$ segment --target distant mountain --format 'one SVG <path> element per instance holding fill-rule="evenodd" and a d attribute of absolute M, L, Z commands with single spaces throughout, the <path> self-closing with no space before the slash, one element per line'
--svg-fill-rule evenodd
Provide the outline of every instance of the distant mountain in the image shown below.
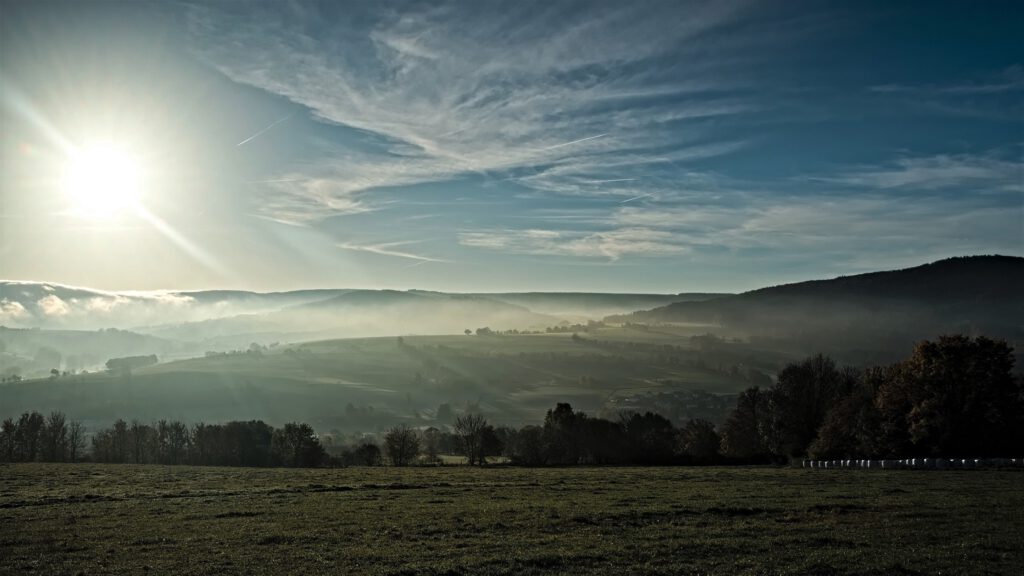
<path fill-rule="evenodd" d="M 898 345 L 947 332 L 983 334 L 1024 343 L 1024 258 L 1007 256 L 973 256 L 947 259 L 909 269 L 863 274 L 770 287 L 702 302 L 682 302 L 632 314 L 608 317 L 610 322 L 663 323 L 702 323 L 717 326 L 728 332 L 820 349 L 868 349 Z"/>
<path fill-rule="evenodd" d="M 130 291 L 114 292 L 42 282 L 0 281 L 0 325 L 14 327 L 92 330 L 109 327 L 128 329 L 174 322 L 198 321 L 241 314 L 273 311 L 342 294 L 348 290 L 304 290 L 288 292 L 266 293 L 223 290 L 201 291 L 161 291 L 139 292 Z"/>
<path fill-rule="evenodd" d="M 572 293 L 447 293 L 417 290 L 317 289 L 266 293 L 232 290 L 136 292 L 111 292 L 51 283 L 0 281 L 0 325 L 13 327 L 86 330 L 109 328 L 130 329 L 171 339 L 206 343 L 216 347 L 246 345 L 247 341 L 296 340 L 300 338 L 383 335 L 402 333 L 450 333 L 486 326 L 496 329 L 518 329 L 541 328 L 569 320 L 598 319 L 609 314 L 629 312 L 675 302 L 714 298 L 718 294 L 689 294 L 671 295 Z"/>
<path fill-rule="evenodd" d="M 452 334 L 487 326 L 495 330 L 526 329 L 540 329 L 560 323 L 559 317 L 535 313 L 527 308 L 484 296 L 420 291 L 368 290 L 348 290 L 324 299 L 284 307 L 274 311 L 147 328 L 146 332 L 169 338 L 197 341 L 209 341 L 214 348 L 233 347 L 253 341 L 265 342 L 272 340 L 293 341 L 345 337 L 414 334 Z"/>

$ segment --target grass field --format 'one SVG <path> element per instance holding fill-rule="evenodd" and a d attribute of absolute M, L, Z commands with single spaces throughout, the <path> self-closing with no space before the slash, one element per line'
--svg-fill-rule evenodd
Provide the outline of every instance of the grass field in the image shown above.
<path fill-rule="evenodd" d="M 1020 471 L 819 471 L 759 468 L 540 469 L 490 468 L 296 470 L 37 464 L 0 466 L 0 573 L 76 574 L 636 574 L 1021 574 L 1024 564 L 1024 477 Z"/>

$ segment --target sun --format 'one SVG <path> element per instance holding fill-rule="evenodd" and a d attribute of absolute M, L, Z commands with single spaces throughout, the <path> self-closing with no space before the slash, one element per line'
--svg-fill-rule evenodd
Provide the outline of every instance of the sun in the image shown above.
<path fill-rule="evenodd" d="M 64 167 L 62 178 L 62 189 L 70 205 L 70 212 L 76 216 L 92 220 L 108 220 L 116 218 L 127 212 L 138 211 L 143 177 L 142 166 L 137 157 L 125 149 L 111 143 L 101 143 L 80 148 L 70 155 Z"/>

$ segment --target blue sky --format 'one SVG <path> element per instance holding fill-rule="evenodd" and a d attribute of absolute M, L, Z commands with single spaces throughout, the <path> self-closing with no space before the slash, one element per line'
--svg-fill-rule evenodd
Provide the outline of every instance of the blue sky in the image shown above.
<path fill-rule="evenodd" d="M 3 153 L 0 276 L 118 289 L 360 287 L 461 291 L 568 290 L 639 292 L 737 291 L 790 281 L 914 265 L 957 254 L 1024 254 L 1024 47 L 1024 8 L 1018 2 L 464 2 L 283 2 L 2 4 Z M 145 158 L 155 176 L 142 201 L 155 219 L 84 223 L 68 215 L 46 175 L 54 170 L 54 140 L 87 140 L 94 133 L 115 134 Z"/>

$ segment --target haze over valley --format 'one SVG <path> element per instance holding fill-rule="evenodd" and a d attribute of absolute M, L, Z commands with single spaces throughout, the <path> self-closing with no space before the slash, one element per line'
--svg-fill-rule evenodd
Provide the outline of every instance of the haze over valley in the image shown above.
<path fill-rule="evenodd" d="M 501 576 L 650 574 L 824 576 L 1020 575 L 1024 560 L 1024 33 L 1021 0 L 816 2 L 803 0 L 0 0 L 0 574 L 276 576 L 282 574 Z"/>

